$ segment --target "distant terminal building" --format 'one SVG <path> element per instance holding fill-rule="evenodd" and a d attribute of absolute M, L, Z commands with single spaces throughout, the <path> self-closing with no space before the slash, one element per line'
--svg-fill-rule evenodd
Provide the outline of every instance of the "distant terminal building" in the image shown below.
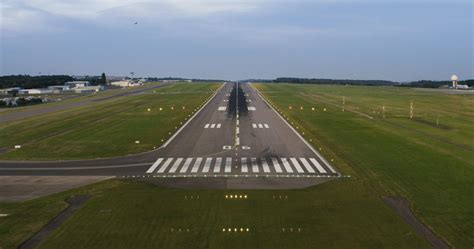
<path fill-rule="evenodd" d="M 45 88 L 41 88 L 43 89 L 22 89 L 18 91 L 19 94 L 28 95 L 34 95 L 47 94 L 51 94 L 53 93 L 53 89 Z"/>
<path fill-rule="evenodd" d="M 86 81 L 69 81 L 71 82 L 67 82 L 66 81 L 65 86 L 68 86 L 70 90 L 71 89 L 85 87 L 86 87 L 90 86 L 90 82 Z"/>
<path fill-rule="evenodd" d="M 143 84 L 142 82 L 135 82 L 127 80 L 124 80 L 120 81 L 110 82 L 110 85 L 120 87 L 132 87 L 144 85 Z"/>

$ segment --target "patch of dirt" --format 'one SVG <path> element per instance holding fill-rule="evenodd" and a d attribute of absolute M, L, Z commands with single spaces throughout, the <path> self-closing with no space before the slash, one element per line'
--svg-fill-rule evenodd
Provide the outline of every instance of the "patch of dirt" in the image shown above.
<path fill-rule="evenodd" d="M 80 195 L 78 196 L 71 196 L 66 200 L 70 205 L 57 216 L 47 224 L 37 233 L 23 243 L 17 248 L 21 249 L 30 249 L 37 248 L 39 244 L 58 228 L 71 216 L 81 207 L 84 205 L 89 198 L 89 196 Z"/>
<path fill-rule="evenodd" d="M 435 235 L 431 229 L 419 220 L 414 214 L 411 209 L 409 201 L 407 199 L 400 197 L 383 197 L 383 199 L 388 206 L 389 206 L 398 214 L 413 228 L 414 228 L 416 232 L 427 240 L 434 248 L 439 249 L 448 249 L 450 248 L 447 243 L 440 238 Z"/>

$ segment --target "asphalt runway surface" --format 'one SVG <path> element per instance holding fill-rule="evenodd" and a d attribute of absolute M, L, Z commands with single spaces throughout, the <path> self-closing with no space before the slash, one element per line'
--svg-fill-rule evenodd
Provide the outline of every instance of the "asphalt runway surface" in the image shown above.
<path fill-rule="evenodd" d="M 212 178 L 247 178 L 278 177 L 284 182 L 286 178 L 302 177 L 307 178 L 329 178 L 340 177 L 340 174 L 285 122 L 250 84 L 244 83 L 225 83 L 215 94 L 213 98 L 198 112 L 168 141 L 163 146 L 156 150 L 136 155 L 113 158 L 90 160 L 38 162 L 22 161 L 0 161 L 0 175 L 26 175 L 45 176 L 58 175 L 69 176 L 73 175 L 116 176 L 126 178 L 185 178 L 189 177 Z M 252 185 L 258 185 L 258 181 L 252 180 Z"/>

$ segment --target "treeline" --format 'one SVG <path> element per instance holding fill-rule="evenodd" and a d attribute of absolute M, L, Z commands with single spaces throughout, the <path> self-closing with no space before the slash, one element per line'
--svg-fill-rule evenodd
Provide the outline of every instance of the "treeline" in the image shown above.
<path fill-rule="evenodd" d="M 395 85 L 399 83 L 395 82 L 382 80 L 360 80 L 338 79 L 326 79 L 296 78 L 282 77 L 274 80 L 271 80 L 271 82 L 276 83 L 284 83 L 307 84 L 319 84 L 342 85 L 363 85 L 372 86 L 391 85 Z"/>
<path fill-rule="evenodd" d="M 212 79 L 191 79 L 175 77 L 148 77 L 147 79 L 150 81 L 161 81 L 165 80 L 182 81 L 191 80 L 194 82 L 221 82 L 224 80 Z"/>
<path fill-rule="evenodd" d="M 422 81 L 417 81 L 406 83 L 401 84 L 396 86 L 405 87 L 412 87 L 431 88 L 438 88 L 446 85 L 451 86 L 453 82 L 449 81 L 438 81 L 420 80 Z M 474 79 L 470 79 L 470 80 L 459 81 L 458 84 L 461 85 L 468 85 L 473 88 L 474 84 Z"/>
<path fill-rule="evenodd" d="M 65 75 L 50 75 L 40 76 L 18 75 L 11 75 L 9 76 L 0 76 L 0 88 L 22 87 L 25 88 L 45 88 L 52 85 L 62 85 L 66 82 L 74 80 L 71 76 Z"/>

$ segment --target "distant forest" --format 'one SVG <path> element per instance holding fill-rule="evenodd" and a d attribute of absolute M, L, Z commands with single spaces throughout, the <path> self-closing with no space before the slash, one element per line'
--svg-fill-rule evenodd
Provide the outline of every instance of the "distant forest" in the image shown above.
<path fill-rule="evenodd" d="M 439 87 L 453 84 L 449 81 L 429 81 L 425 80 L 402 83 L 398 82 L 382 80 L 360 80 L 338 79 L 326 79 L 304 78 L 281 77 L 273 80 L 256 79 L 248 80 L 246 81 L 263 82 L 274 83 L 307 84 L 318 84 L 341 85 L 353 85 L 376 86 L 387 86 L 410 87 L 433 88 L 439 88 Z M 458 84 L 465 85 L 474 86 L 474 79 L 469 79 L 471 80 L 459 81 Z"/>
<path fill-rule="evenodd" d="M 171 80 L 175 80 L 180 81 L 191 80 L 194 82 L 222 82 L 225 80 L 211 79 L 190 79 L 175 77 L 160 77 L 162 78 L 154 77 L 148 77 L 147 79 L 150 81 L 154 81 Z"/>
<path fill-rule="evenodd" d="M 12 75 L 10 76 L 0 76 L 0 88 L 22 87 L 25 88 L 45 88 L 52 85 L 62 85 L 66 82 L 75 80 L 71 76 L 63 75 L 56 75 L 40 76 L 18 75 Z"/>
<path fill-rule="evenodd" d="M 380 80 L 359 80 L 337 79 L 320 79 L 298 78 L 293 78 L 281 77 L 283 78 L 278 78 L 274 80 L 271 81 L 274 83 L 286 83 L 309 84 L 321 84 L 344 85 L 364 85 L 373 86 L 390 85 L 394 85 L 398 84 L 398 83 L 390 81 Z"/>
<path fill-rule="evenodd" d="M 421 80 L 423 81 L 418 81 L 406 83 L 404 83 L 396 86 L 405 87 L 412 87 L 431 88 L 438 88 L 442 86 L 449 85 L 449 86 L 453 84 L 452 83 L 451 81 L 433 81 Z M 471 80 L 459 81 L 458 84 L 463 85 L 468 85 L 473 88 L 474 84 L 474 79 L 469 79 Z"/>

